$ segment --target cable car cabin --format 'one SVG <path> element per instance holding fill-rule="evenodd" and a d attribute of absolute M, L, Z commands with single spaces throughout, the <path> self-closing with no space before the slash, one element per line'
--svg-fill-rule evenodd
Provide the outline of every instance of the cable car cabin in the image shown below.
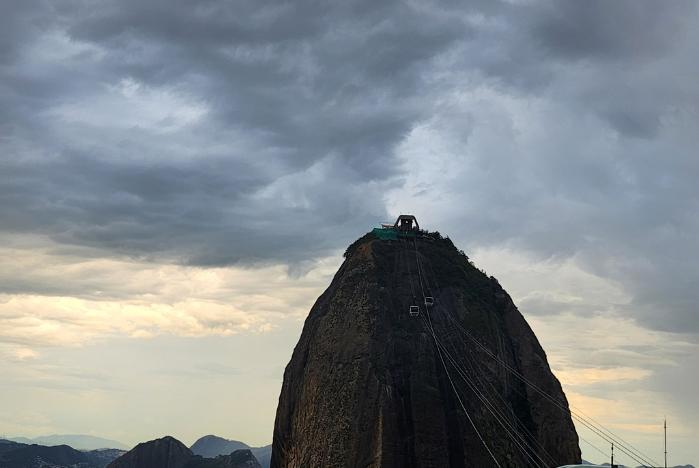
<path fill-rule="evenodd" d="M 419 225 L 414 215 L 400 215 L 395 222 L 394 227 L 400 231 L 419 231 Z"/>
<path fill-rule="evenodd" d="M 419 310 L 419 306 L 415 305 L 411 305 L 409 308 L 409 314 L 411 317 L 415 317 L 419 316 L 420 311 Z"/>
<path fill-rule="evenodd" d="M 431 296 L 427 296 L 424 298 L 425 306 L 433 306 L 434 304 L 434 298 Z"/>

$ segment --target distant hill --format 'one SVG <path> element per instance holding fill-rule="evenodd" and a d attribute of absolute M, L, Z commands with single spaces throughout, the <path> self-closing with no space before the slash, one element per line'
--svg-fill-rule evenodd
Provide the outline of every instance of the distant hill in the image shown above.
<path fill-rule="evenodd" d="M 20 437 L 8 438 L 8 440 L 28 444 L 37 444 L 46 446 L 63 445 L 67 445 L 78 450 L 92 450 L 108 448 L 127 450 L 131 448 L 120 442 L 113 440 L 89 435 L 75 434 L 57 434 L 53 435 L 41 436 L 33 438 Z"/>
<path fill-rule="evenodd" d="M 0 439 L 0 460 L 2 460 L 2 454 L 9 451 L 12 451 L 24 445 L 26 445 L 20 443 L 8 440 L 2 439 Z"/>
<path fill-rule="evenodd" d="M 205 457 L 195 454 L 178 440 L 170 436 L 142 443 L 109 464 L 107 468 L 246 468 L 262 468 L 249 448 L 236 449 L 227 454 L 219 455 L 214 458 Z"/>
<path fill-rule="evenodd" d="M 244 443 L 236 440 L 227 439 L 213 435 L 208 435 L 202 437 L 195 442 L 190 448 L 195 455 L 200 455 L 204 457 L 215 457 L 221 455 L 225 455 L 229 454 L 235 450 L 245 449 L 249 448 L 252 453 L 259 462 L 262 468 L 269 468 L 271 455 L 271 445 L 260 447 L 251 447 Z"/>
<path fill-rule="evenodd" d="M 208 435 L 202 437 L 195 442 L 190 448 L 193 453 L 204 457 L 215 457 L 219 455 L 225 455 L 239 449 L 247 449 L 251 447 L 241 441 L 225 439 L 214 435 Z"/>
<path fill-rule="evenodd" d="M 89 451 L 80 451 L 66 445 L 45 446 L 34 444 L 26 444 L 12 441 L 0 440 L 0 467 L 7 468 L 105 468 L 110 462 L 125 452 L 117 449 L 105 449 Z"/>
<path fill-rule="evenodd" d="M 266 446 L 260 447 L 251 448 L 252 452 L 259 462 L 262 468 L 270 468 L 271 457 L 272 449 L 272 444 Z"/>
<path fill-rule="evenodd" d="M 92 463 L 94 464 L 99 468 L 105 468 L 114 460 L 126 453 L 126 451 L 118 449 L 98 449 L 86 452 L 85 452 L 88 456 Z"/>
<path fill-rule="evenodd" d="M 131 450 L 109 464 L 109 468 L 183 468 L 190 460 L 193 454 L 186 446 L 176 439 L 169 436 L 139 444 Z"/>
<path fill-rule="evenodd" d="M 10 441 L 25 444 L 30 444 L 34 443 L 33 439 L 28 438 L 24 437 L 9 437 L 5 439 L 2 440 L 5 441 Z"/>

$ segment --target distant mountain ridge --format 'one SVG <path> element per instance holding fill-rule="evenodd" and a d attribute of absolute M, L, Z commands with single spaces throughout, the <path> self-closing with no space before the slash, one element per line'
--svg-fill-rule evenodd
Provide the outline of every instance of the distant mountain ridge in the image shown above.
<path fill-rule="evenodd" d="M 131 450 L 110 463 L 107 468 L 262 468 L 249 448 L 237 449 L 227 454 L 218 455 L 214 458 L 208 458 L 196 455 L 180 441 L 170 436 L 161 438 L 139 444 Z"/>
<path fill-rule="evenodd" d="M 213 435 L 207 435 L 198 439 L 190 448 L 193 453 L 205 457 L 214 457 L 221 455 L 228 454 L 239 449 L 249 449 L 250 447 L 246 444 L 240 441 L 227 439 Z"/>
<path fill-rule="evenodd" d="M 78 450 L 93 450 L 107 448 L 126 450 L 132 448 L 118 441 L 90 435 L 78 434 L 55 434 L 31 438 L 23 437 L 15 437 L 7 438 L 6 440 L 27 444 L 35 444 L 47 446 L 66 445 Z"/>
<path fill-rule="evenodd" d="M 122 455 L 124 451 L 116 449 L 102 449 L 87 451 L 77 450 L 67 445 L 46 446 L 34 444 L 27 444 L 6 440 L 0 440 L 0 468 L 104 468 L 113 460 Z"/>
<path fill-rule="evenodd" d="M 117 449 L 102 449 L 82 451 L 66 445 L 46 446 L 17 442 L 16 440 L 33 440 L 24 438 L 13 438 L 13 440 L 0 439 L 0 468 L 106 468 L 111 462 L 128 452 Z M 226 439 L 213 435 L 207 435 L 197 440 L 190 449 L 193 453 L 183 468 L 269 468 L 269 458 L 271 454 L 271 446 L 252 448 L 240 441 Z M 597 464 L 583 460 L 583 466 L 598 467 L 609 467 L 609 463 Z M 696 468 L 693 464 L 675 465 L 668 468 Z M 625 465 L 617 465 L 621 468 L 632 468 Z M 233 446 L 231 452 L 224 452 Z M 216 454 L 215 449 L 221 450 Z M 157 468 L 164 468 L 159 464 Z M 170 438 L 178 443 L 176 439 Z"/>
<path fill-rule="evenodd" d="M 16 437 L 0 440 L 0 468 L 31 468 L 38 467 L 65 468 L 105 468 L 114 461 L 130 452 L 116 448 L 100 448 L 107 444 L 125 447 L 123 443 L 95 436 L 75 435 L 51 435 L 34 438 Z M 260 447 L 251 447 L 243 442 L 211 435 L 200 437 L 189 449 L 176 439 L 171 437 L 166 437 L 142 444 L 151 447 L 159 440 L 167 447 L 164 451 L 172 450 L 182 455 L 179 459 L 186 460 L 185 468 L 269 468 L 271 453 L 271 445 Z M 154 460 L 161 460 L 162 454 L 158 455 L 139 466 L 166 468 L 179 466 L 178 457 L 174 455 L 174 465 L 161 465 L 159 461 L 154 465 Z M 61 441 L 70 441 L 80 446 L 76 447 Z M 142 448 L 139 452 L 139 458 L 145 456 Z M 96 446 L 100 449 L 90 449 Z"/>

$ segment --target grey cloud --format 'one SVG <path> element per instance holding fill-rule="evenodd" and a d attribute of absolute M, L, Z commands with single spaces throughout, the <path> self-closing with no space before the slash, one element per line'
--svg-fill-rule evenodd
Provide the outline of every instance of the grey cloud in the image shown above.
<path fill-rule="evenodd" d="M 439 138 L 454 139 L 457 155 L 472 166 L 453 187 L 439 178 L 421 184 L 422 197 L 461 194 L 459 206 L 439 230 L 469 231 L 462 245 L 509 244 L 549 257 L 576 256 L 588 270 L 622 283 L 635 297 L 628 312 L 649 326 L 671 330 L 696 329 L 696 275 L 686 253 L 698 250 L 692 214 L 696 212 L 694 137 L 697 109 L 695 44 L 697 15 L 692 3 L 590 2 L 514 3 L 297 2 L 282 5 L 262 2 L 90 2 L 14 4 L 11 28 L 2 30 L 1 102 L 0 221 L 3 232 L 42 234 L 66 246 L 88 247 L 103 254 L 200 265 L 269 262 L 297 263 L 337 251 L 386 215 L 385 193 L 421 175 L 397 157 L 397 147 L 419 126 L 433 121 Z M 509 99 L 534 99 L 551 106 L 540 124 L 550 127 L 548 138 L 522 148 L 518 141 L 519 123 L 504 109 L 491 108 L 487 97 L 467 109 L 457 100 L 460 93 L 481 89 Z M 153 94 L 156 118 L 142 122 L 125 101 L 103 101 L 126 81 L 134 83 L 144 95 Z M 199 118 L 179 124 L 178 117 L 158 108 L 159 93 L 205 109 Z M 482 129 L 498 129 L 498 136 L 483 140 Z"/>
<path fill-rule="evenodd" d="M 699 360 L 696 352 L 689 353 L 683 357 L 681 365 L 665 367 L 657 371 L 657 378 L 651 383 L 650 388 L 672 396 L 671 400 L 671 404 L 680 410 L 679 414 L 683 415 L 684 421 L 671 421 L 670 424 L 672 426 L 679 422 L 683 425 L 691 421 L 699 420 L 699 408 L 696 404 L 696 388 L 699 383 L 696 372 L 690 370 L 699 368 Z"/>
<path fill-rule="evenodd" d="M 41 27 L 50 22 L 46 14 L 45 3 L 39 0 L 8 0 L 3 2 L 2 9 L 3 14 L 0 18 L 0 64 L 9 63 L 17 60 L 23 48 L 32 38 L 32 36 L 40 31 Z"/>
<path fill-rule="evenodd" d="M 452 229 L 458 233 L 458 226 L 468 226 L 468 234 L 456 237 L 465 245 L 506 245 L 536 253 L 540 258 L 573 257 L 586 270 L 619 284 L 634 297 L 630 306 L 617 308 L 616 312 L 633 317 L 650 328 L 679 332 L 697 332 L 699 324 L 697 320 L 697 276 L 692 253 L 698 251 L 696 214 L 699 210 L 693 182 L 699 170 L 689 155 L 667 155 L 663 145 L 646 149 L 648 155 L 635 153 L 636 143 L 615 144 L 611 154 L 600 158 L 594 149 L 586 149 L 586 132 L 582 132 L 559 147 L 555 142 L 559 137 L 552 135 L 551 147 L 522 161 L 516 159 L 525 155 L 516 153 L 507 159 L 507 169 L 486 177 L 482 172 L 465 173 L 458 183 L 469 189 L 457 189 L 469 206 L 452 222 Z M 526 309 L 546 313 L 581 308 L 544 301 Z M 473 147 L 474 159 L 492 157 L 488 152 Z M 561 154 L 556 148 L 575 146 L 561 161 Z M 468 222 L 482 219 L 486 222 Z"/>
<path fill-rule="evenodd" d="M 384 215 L 380 194 L 398 174 L 393 148 L 423 112 L 414 97 L 431 60 L 453 42 L 469 35 L 466 27 L 457 20 L 424 21 L 424 14 L 399 4 L 301 2 L 292 6 L 264 5 L 254 2 L 181 4 L 129 2 L 77 2 L 52 12 L 57 18 L 47 30 L 67 33 L 73 42 L 98 48 L 66 59 L 73 68 L 51 62 L 41 64 L 50 74 L 37 74 L 20 61 L 2 71 L 11 84 L 3 98 L 11 124 L 5 146 L 8 152 L 28 151 L 32 156 L 5 161 L 2 188 L 4 229 L 14 231 L 29 230 L 46 234 L 60 242 L 100 247 L 118 254 L 157 257 L 209 265 L 272 260 L 296 261 L 327 253 L 350 241 L 360 230 L 347 231 L 346 216 L 365 226 Z M 57 106 L 100 96 L 105 88 L 131 76 L 155 91 L 162 87 L 203 102 L 210 112 L 187 136 L 173 136 L 183 144 L 171 161 L 161 157 L 171 139 L 138 127 L 123 129 L 75 124 L 50 114 Z M 254 200 L 257 194 L 272 190 L 281 176 L 300 179 L 286 196 L 293 199 L 287 204 L 277 199 Z M 315 166 L 324 172 L 311 184 L 302 180 Z M 203 148 L 208 142 L 224 148 L 211 155 Z M 368 195 L 377 197 L 371 204 L 359 200 Z M 163 163 L 150 163 L 152 156 L 165 159 Z M 240 149 L 240 136 L 248 143 Z M 183 155 L 194 161 L 179 162 Z"/>
<path fill-rule="evenodd" d="M 504 95 L 518 100 L 534 99 L 534 111 L 511 110 L 506 106 L 486 99 L 470 109 L 472 124 L 450 129 L 443 126 L 436 131 L 441 137 L 461 144 L 453 157 L 462 158 L 466 167 L 444 192 L 461 194 L 461 202 L 448 221 L 452 232 L 467 231 L 457 237 L 465 245 L 506 245 L 536 253 L 540 258 L 573 257 L 589 271 L 618 283 L 635 298 L 627 310 L 618 312 L 635 318 L 648 327 L 676 332 L 699 332 L 696 285 L 699 280 L 691 257 L 699 248 L 696 238 L 697 191 L 695 183 L 699 170 L 693 148 L 697 146 L 696 136 L 699 96 L 694 78 L 699 71 L 694 56 L 698 18 L 694 9 L 690 7 L 661 55 L 650 54 L 644 59 L 588 56 L 585 61 L 563 60 L 558 56 L 546 59 L 545 51 L 534 49 L 519 59 L 524 65 L 534 56 L 542 60 L 540 67 L 549 69 L 553 76 L 544 89 L 520 88 L 502 91 Z M 656 30 L 673 26 L 666 13 L 651 15 Z M 538 305 L 540 311 L 555 312 L 559 304 Z M 516 73 L 524 68 L 518 61 L 505 73 Z M 535 128 L 536 143 L 530 141 L 530 128 Z M 647 47 L 643 41 L 637 44 L 639 51 Z M 486 126 L 478 124 L 484 121 L 499 123 Z"/>
<path fill-rule="evenodd" d="M 608 112 L 605 116 L 613 127 L 623 134 L 642 138 L 654 136 L 657 132 L 660 125 L 660 116 L 654 113 L 648 114 L 634 113 L 619 109 Z"/>
<path fill-rule="evenodd" d="M 338 248 L 334 236 L 348 240 L 362 231 L 348 224 L 342 213 L 353 213 L 352 224 L 364 215 L 363 226 L 369 225 L 380 212 L 368 208 L 366 215 L 358 212 L 342 198 L 360 195 L 334 188 L 332 180 L 319 182 L 313 189 L 319 193 L 326 192 L 328 200 L 312 198 L 308 208 L 281 210 L 270 200 L 256 200 L 249 194 L 270 180 L 256 178 L 254 169 L 243 164 L 208 159 L 207 164 L 155 164 L 145 167 L 111 161 L 101 161 L 80 155 L 71 155 L 58 160 L 34 165 L 31 171 L 17 164 L 5 164 L 3 173 L 8 176 L 0 185 L 0 214 L 15 231 L 42 233 L 61 243 L 103 248 L 116 254 L 149 258 L 168 257 L 172 261 L 215 265 L 273 258 L 301 261 L 309 255 L 320 255 Z M 324 224 L 323 218 L 334 220 L 332 231 L 313 230 L 306 227 Z M 326 175 L 332 179 L 340 179 L 346 167 L 329 168 Z M 295 252 L 290 247 L 308 244 L 305 250 Z M 60 198 L 45 199 L 46 194 L 57 194 Z M 290 223 L 295 217 L 297 224 Z"/>
<path fill-rule="evenodd" d="M 536 22 L 533 31 L 534 35 L 548 50 L 565 59 L 587 59 L 634 60 L 656 58 L 669 50 L 687 25 L 687 18 L 697 14 L 696 3 L 689 1 L 677 1 L 660 6 L 651 0 L 607 2 L 603 0 L 594 0 L 582 3 L 574 0 L 564 0 L 550 3 Z"/>

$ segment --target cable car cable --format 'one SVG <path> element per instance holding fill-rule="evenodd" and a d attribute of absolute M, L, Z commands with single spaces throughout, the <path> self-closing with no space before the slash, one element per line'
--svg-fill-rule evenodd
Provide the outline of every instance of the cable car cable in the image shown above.
<path fill-rule="evenodd" d="M 608 442 L 612 441 L 608 438 L 619 438 L 595 421 L 596 425 L 588 421 L 586 417 L 571 409 L 563 406 L 553 397 L 532 383 L 517 371 L 501 360 L 493 353 L 476 339 L 466 330 L 460 324 L 447 309 L 447 314 L 453 323 L 471 340 L 487 354 L 507 370 L 511 372 L 526 384 L 533 388 L 539 393 L 560 409 L 566 411 L 584 426 L 594 433 Z M 632 447 L 627 447 L 628 443 L 617 443 L 617 446 L 627 455 L 635 461 L 644 466 L 648 465 L 650 457 L 642 454 L 637 450 Z M 603 451 L 581 436 L 578 437 L 599 452 L 608 456 Z M 434 280 L 438 283 L 435 272 L 430 262 L 427 262 L 430 266 Z M 440 288 L 439 284 L 436 284 L 438 291 Z"/>
<path fill-rule="evenodd" d="M 500 468 L 502 467 L 486 443 L 484 439 L 467 410 L 458 392 L 443 358 L 441 349 L 437 343 L 437 338 L 432 330 L 431 334 L 435 343 L 442 366 L 448 378 L 453 391 L 464 413 L 479 439 L 496 465 Z"/>
<path fill-rule="evenodd" d="M 452 379 L 443 357 L 441 349 L 437 346 L 438 355 L 439 355 L 442 366 L 449 381 L 452 389 L 462 409 L 474 431 L 484 447 L 498 468 L 502 468 L 500 464 L 488 446 L 485 441 L 466 408 L 460 396 Z M 408 274 L 411 284 L 412 289 L 412 275 L 408 267 Z M 433 330 L 431 334 L 436 345 L 437 340 Z"/>
<path fill-rule="evenodd" d="M 473 381 L 466 372 L 451 355 L 446 348 L 437 337 L 431 319 L 428 307 L 426 310 L 426 320 L 423 319 L 431 332 L 436 345 L 439 351 L 443 351 L 469 388 L 484 405 L 484 406 L 499 425 L 503 428 L 510 439 L 520 450 L 524 455 L 536 465 L 543 464 L 544 468 L 546 467 L 546 463 L 517 430 L 488 398 L 484 393 L 480 391 Z M 414 240 L 416 263 L 422 292 L 424 297 L 424 291 L 422 273 L 419 257 L 419 253 L 416 240 Z M 534 457 L 538 458 L 539 462 L 536 461 Z"/>
<path fill-rule="evenodd" d="M 536 385 L 531 382 L 516 370 L 503 361 L 468 332 L 455 321 L 457 326 L 465 335 L 488 355 L 522 381 L 561 410 L 569 412 L 574 418 L 597 435 L 609 443 L 614 442 L 620 450 L 636 462 L 644 466 L 651 466 L 658 465 L 646 456 L 642 456 L 638 450 L 632 447 L 628 447 L 623 442 L 619 442 L 616 436 L 612 435 L 611 432 L 603 428 L 599 423 L 595 424 L 589 420 L 586 416 L 580 414 L 579 410 L 576 411 L 571 408 L 567 408 L 558 400 Z"/>
<path fill-rule="evenodd" d="M 484 406 L 491 414 L 495 420 L 505 431 L 508 436 L 524 455 L 536 465 L 540 465 L 546 468 L 547 462 L 542 459 L 526 440 L 498 409 L 477 387 L 473 380 L 470 378 L 466 372 L 451 355 L 444 344 L 437 338 L 437 343 L 442 349 L 447 357 L 469 388 L 484 405 Z M 538 462 L 535 458 L 538 458 Z"/>

